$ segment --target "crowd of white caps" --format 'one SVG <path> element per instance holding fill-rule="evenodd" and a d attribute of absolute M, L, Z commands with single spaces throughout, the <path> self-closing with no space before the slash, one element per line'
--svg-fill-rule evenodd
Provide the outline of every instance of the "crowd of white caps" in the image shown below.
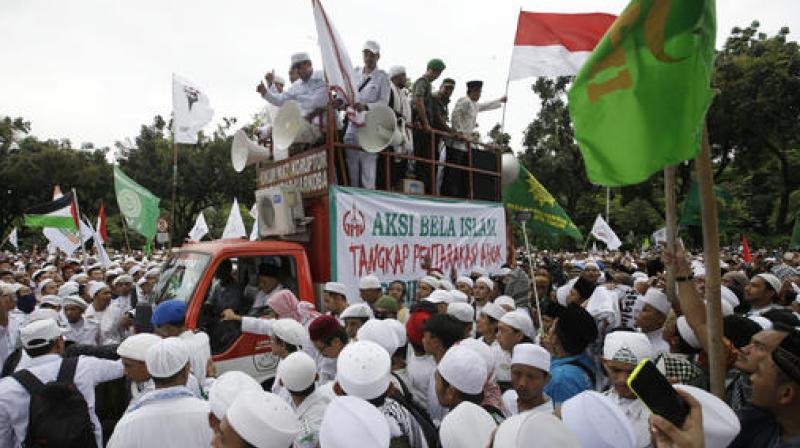
<path fill-rule="evenodd" d="M 65 440 L 59 446 L 159 447 L 406 447 L 419 448 L 591 447 L 628 448 L 654 446 L 727 447 L 800 447 L 800 338 L 798 314 L 798 255 L 744 261 L 738 256 L 724 258 L 722 295 L 726 369 L 726 399 L 709 394 L 708 342 L 703 300 L 705 271 L 700 257 L 677 250 L 662 255 L 537 253 L 533 267 L 516 262 L 493 274 L 479 268 L 451 277 L 435 269 L 415 281 L 380 282 L 374 275 L 360 278 L 358 297 L 347 296 L 348 285 L 328 281 L 319 305 L 282 285 L 297 285 L 279 266 L 259 264 L 258 279 L 241 286 L 235 267 L 219 268 L 201 307 L 153 292 L 164 257 L 117 257 L 106 267 L 90 259 L 43 257 L 21 252 L 0 257 L 0 355 L 4 378 L 0 379 L 0 447 L 36 446 L 31 439 Z M 26 371 L 43 383 L 63 380 L 61 372 L 69 359 L 77 358 L 73 384 L 87 404 L 91 443 L 70 441 L 81 431 L 53 430 L 59 425 L 40 412 L 21 378 Z M 692 409 L 682 427 L 656 416 L 627 383 L 633 371 L 644 359 L 650 359 Z M 274 379 L 260 383 L 250 375 L 271 361 L 277 364 Z M 252 334 L 270 336 L 271 354 L 255 353 Z M 676 277 L 677 298 L 671 301 L 664 292 L 666 270 Z M 116 381 L 125 390 L 122 395 L 109 394 L 103 385 Z M 122 407 L 116 416 L 108 407 L 108 394 Z"/>

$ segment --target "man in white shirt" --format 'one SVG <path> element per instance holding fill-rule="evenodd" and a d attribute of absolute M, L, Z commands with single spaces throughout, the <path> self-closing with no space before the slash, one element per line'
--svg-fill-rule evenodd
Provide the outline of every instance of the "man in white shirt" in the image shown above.
<path fill-rule="evenodd" d="M 88 306 L 84 300 L 77 296 L 66 296 L 63 301 L 63 309 L 67 322 L 67 331 L 64 335 L 64 340 L 84 345 L 100 345 L 101 341 L 100 332 L 100 326 L 94 321 L 89 321 L 83 317 L 83 313 Z"/>
<path fill-rule="evenodd" d="M 256 90 L 266 101 L 278 107 L 282 106 L 288 101 L 298 101 L 301 115 L 308 121 L 312 123 L 312 126 L 301 127 L 301 134 L 297 136 L 294 143 L 307 144 L 312 144 L 323 137 L 314 119 L 320 109 L 326 108 L 328 101 L 328 90 L 324 77 L 315 76 L 309 53 L 301 52 L 292 55 L 291 60 L 292 67 L 297 69 L 300 78 L 281 94 L 274 87 L 275 76 L 273 72 L 268 73 L 265 77 L 267 84 L 259 83 Z"/>
<path fill-rule="evenodd" d="M 543 391 L 550 378 L 550 366 L 551 356 L 545 349 L 538 345 L 529 343 L 523 343 L 514 346 L 511 362 L 511 377 L 512 389 L 507 390 L 503 395 L 503 402 L 510 415 L 515 415 L 519 413 L 530 411 L 535 412 L 553 412 L 553 402 Z"/>
<path fill-rule="evenodd" d="M 407 76 L 405 67 L 397 65 L 391 67 L 389 71 L 390 85 L 390 94 L 388 102 L 388 106 L 392 108 L 397 118 L 397 124 L 404 137 L 402 143 L 394 146 L 394 152 L 400 154 L 411 156 L 413 155 L 413 132 L 405 126 L 412 123 L 413 116 L 409 94 L 406 88 L 407 80 Z M 398 186 L 400 180 L 407 176 L 407 173 L 413 172 L 413 161 L 397 158 L 393 158 L 392 162 L 391 179 L 390 185 L 394 187 Z"/>
<path fill-rule="evenodd" d="M 63 360 L 64 346 L 63 331 L 52 318 L 31 322 L 20 329 L 20 337 L 23 349 L 30 357 L 26 370 L 44 384 L 55 381 Z M 17 379 L 10 377 L 0 379 L 0 447 L 20 448 L 26 436 L 29 420 L 30 394 Z M 82 356 L 78 360 L 73 383 L 86 401 L 90 419 L 93 424 L 97 447 L 102 446 L 102 429 L 94 409 L 95 403 L 95 387 L 100 383 L 120 378 L 123 374 L 123 367 L 120 361 L 104 360 L 92 357 Z"/>
<path fill-rule="evenodd" d="M 11 313 L 16 307 L 15 298 L 16 294 L 14 289 L 5 283 L 0 283 L 0 363 L 4 363 L 10 354 L 15 350 L 16 340 L 16 334 L 18 330 L 17 320 L 11 317 Z"/>
<path fill-rule="evenodd" d="M 478 103 L 482 93 L 483 82 L 478 80 L 467 81 L 467 95 L 459 99 L 454 106 L 451 118 L 451 128 L 463 138 L 471 139 L 473 131 L 477 128 L 477 116 L 479 112 L 497 109 L 508 100 L 505 96 L 493 101 L 482 103 Z M 467 179 L 465 171 L 447 167 L 444 171 L 444 178 L 442 184 L 442 194 L 459 197 L 466 197 L 467 189 Z M 455 141 L 447 149 L 446 162 L 459 165 L 467 165 L 467 145 L 462 141 Z"/>
<path fill-rule="evenodd" d="M 196 398 L 186 385 L 190 373 L 189 350 L 183 341 L 177 338 L 168 338 L 160 341 L 148 349 L 146 355 L 146 366 L 154 381 L 155 390 L 144 394 L 130 406 L 127 412 L 117 424 L 107 446 L 111 448 L 121 447 L 130 448 L 137 447 L 148 448 L 158 446 L 177 448 L 185 447 L 190 448 L 210 446 L 212 438 L 211 430 L 208 425 L 209 406 L 207 402 Z"/>
<path fill-rule="evenodd" d="M 377 64 L 380 57 L 380 47 L 376 41 L 366 41 L 363 47 L 363 54 L 364 68 L 355 68 L 353 86 L 356 90 L 354 107 L 357 112 L 368 112 L 371 106 L 388 104 L 391 89 L 388 75 L 382 70 L 377 68 Z M 376 169 L 378 154 L 356 149 L 348 148 L 346 152 L 348 174 L 351 186 L 371 189 L 375 189 Z M 351 121 L 348 125 L 344 138 L 344 144 L 360 146 L 358 139 L 357 126 Z"/>
<path fill-rule="evenodd" d="M 318 377 L 315 361 L 305 352 L 293 352 L 280 362 L 276 381 L 280 383 L 281 387 L 290 393 L 290 405 L 300 420 L 300 431 L 294 442 L 294 448 L 317 448 L 319 432 L 324 414 L 332 397 L 322 389 L 316 387 L 315 382 Z"/>
<path fill-rule="evenodd" d="M 661 291 L 655 287 L 651 287 L 640 300 L 644 304 L 635 321 L 636 327 L 646 335 L 653 349 L 653 358 L 663 353 L 669 353 L 670 349 L 669 344 L 663 339 L 664 325 L 666 321 L 667 315 L 671 309 L 671 305 L 666 295 Z"/>

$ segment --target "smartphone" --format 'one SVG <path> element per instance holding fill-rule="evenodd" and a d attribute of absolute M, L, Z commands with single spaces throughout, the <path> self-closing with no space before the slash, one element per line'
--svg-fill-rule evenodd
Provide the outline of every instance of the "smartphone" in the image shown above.
<path fill-rule="evenodd" d="M 683 425 L 690 412 L 689 406 L 677 392 L 667 379 L 649 359 L 644 359 L 637 366 L 629 377 L 627 382 L 628 386 L 634 393 L 648 408 L 651 412 L 665 418 L 679 428 Z"/>

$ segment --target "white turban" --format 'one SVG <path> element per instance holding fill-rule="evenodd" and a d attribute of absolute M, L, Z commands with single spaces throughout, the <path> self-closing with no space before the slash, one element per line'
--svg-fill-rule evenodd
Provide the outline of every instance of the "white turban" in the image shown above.
<path fill-rule="evenodd" d="M 391 360 L 389 354 L 383 347 L 371 341 L 357 341 L 346 345 L 337 358 L 337 381 L 341 387 L 347 394 L 367 400 L 373 399 L 378 397 L 386 392 L 391 382 Z"/>
<path fill-rule="evenodd" d="M 616 331 L 606 335 L 604 342 L 603 353 L 603 359 L 611 361 L 617 361 L 636 365 L 644 359 L 652 356 L 653 348 L 646 334 L 626 331 Z"/>
<path fill-rule="evenodd" d="M 121 357 L 132 359 L 138 361 L 145 362 L 147 353 L 150 347 L 160 342 L 163 338 L 151 333 L 140 333 L 128 337 L 117 347 L 117 354 Z"/>
<path fill-rule="evenodd" d="M 442 448 L 483 448 L 487 446 L 496 427 L 496 423 L 490 414 L 479 406 L 471 402 L 463 401 L 446 415 L 441 422 L 439 431 Z"/>
<path fill-rule="evenodd" d="M 289 447 L 302 428 L 299 419 L 288 403 L 275 394 L 261 391 L 259 392 L 239 394 L 228 409 L 225 416 L 229 424 L 242 439 L 257 448 Z"/>
<path fill-rule="evenodd" d="M 146 354 L 145 361 L 148 372 L 155 378 L 168 378 L 176 374 L 189 363 L 189 352 L 185 344 L 181 339 L 173 337 L 169 337 L 158 342 L 149 348 Z"/>
<path fill-rule="evenodd" d="M 616 404 L 608 397 L 595 391 L 585 391 L 569 399 L 562 404 L 561 413 L 562 421 L 577 437 L 581 442 L 582 446 L 597 448 L 636 448 L 636 437 L 630 421 L 623 412 L 621 407 Z"/>
<path fill-rule="evenodd" d="M 328 448 L 352 448 L 356 445 L 373 448 L 388 448 L 390 444 L 390 430 L 388 422 L 381 412 L 373 405 L 361 399 L 351 396 L 340 396 L 331 401 L 326 410 L 319 431 L 319 442 L 321 447 Z M 354 446 L 354 437 L 357 441 Z"/>
<path fill-rule="evenodd" d="M 213 383 L 209 391 L 208 401 L 212 413 L 220 420 L 224 418 L 227 411 L 230 406 L 241 393 L 259 393 L 263 391 L 261 386 L 255 379 L 241 371 L 232 370 L 224 373 L 217 378 Z"/>
<path fill-rule="evenodd" d="M 90 297 L 94 298 L 95 294 L 97 294 L 100 290 L 104 288 L 108 288 L 108 285 L 104 282 L 97 281 L 93 281 L 89 283 L 89 287 L 88 291 Z"/>
<path fill-rule="evenodd" d="M 447 350 L 437 367 L 439 374 L 452 386 L 457 390 L 463 393 L 472 395 L 479 394 L 482 390 L 488 374 L 485 363 L 479 354 L 472 349 L 460 345 L 456 345 Z"/>
<path fill-rule="evenodd" d="M 293 392 L 301 392 L 307 389 L 315 382 L 317 374 L 316 362 L 305 352 L 299 351 L 290 354 L 285 359 L 281 360 L 278 366 L 278 372 L 277 376 L 288 391 Z"/>

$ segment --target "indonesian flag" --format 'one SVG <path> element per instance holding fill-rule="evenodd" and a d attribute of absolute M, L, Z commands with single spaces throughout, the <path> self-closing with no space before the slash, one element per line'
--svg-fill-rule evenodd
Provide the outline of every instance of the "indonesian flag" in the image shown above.
<path fill-rule="evenodd" d="M 743 256 L 743 260 L 747 263 L 752 263 L 752 257 L 746 237 L 743 233 L 742 235 Z"/>
<path fill-rule="evenodd" d="M 108 238 L 106 224 L 106 219 L 104 209 L 104 204 L 101 202 L 97 220 L 96 228 L 96 232 L 100 238 L 103 243 L 107 242 Z"/>
<path fill-rule="evenodd" d="M 533 77 L 575 76 L 597 44 L 616 19 L 614 15 L 601 13 L 573 14 L 533 13 L 521 11 L 519 17 L 509 76 L 510 81 Z"/>

